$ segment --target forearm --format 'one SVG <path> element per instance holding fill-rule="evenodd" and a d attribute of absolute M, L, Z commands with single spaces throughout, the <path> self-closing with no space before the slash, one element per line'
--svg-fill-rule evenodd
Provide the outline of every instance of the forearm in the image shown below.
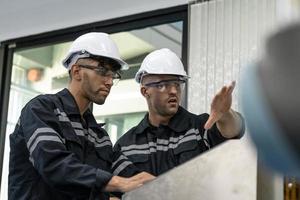
<path fill-rule="evenodd" d="M 240 133 L 242 129 L 242 121 L 241 117 L 238 113 L 231 109 L 226 113 L 224 113 L 224 114 L 220 120 L 218 120 L 216 124 L 219 130 L 223 137 L 228 138 L 232 138 L 237 137 Z"/>
<path fill-rule="evenodd" d="M 68 153 L 61 152 L 60 153 L 58 149 L 56 154 L 52 153 L 52 155 L 45 153 L 45 149 L 40 149 L 44 158 L 42 162 L 37 163 L 36 168 L 45 181 L 54 188 L 65 192 L 75 196 L 85 195 L 89 195 L 91 189 L 96 186 L 99 191 L 104 188 L 107 183 L 111 178 L 112 174 L 103 170 L 95 168 L 92 166 L 80 163 L 73 155 L 65 156 Z"/>

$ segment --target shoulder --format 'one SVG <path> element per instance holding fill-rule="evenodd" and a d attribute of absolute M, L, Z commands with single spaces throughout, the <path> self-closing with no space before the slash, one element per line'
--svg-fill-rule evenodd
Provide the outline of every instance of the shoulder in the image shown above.
<path fill-rule="evenodd" d="M 27 121 L 29 118 L 32 119 L 36 117 L 44 118 L 45 119 L 49 118 L 50 121 L 50 116 L 54 115 L 54 111 L 56 107 L 56 100 L 53 100 L 54 95 L 52 94 L 41 94 L 43 95 L 39 95 L 30 100 L 23 108 L 21 112 L 20 119 L 24 119 L 22 120 L 23 122 L 25 118 Z"/>
<path fill-rule="evenodd" d="M 125 146 L 135 143 L 136 134 L 137 134 L 138 125 L 134 127 L 129 130 L 119 138 L 115 145 L 124 146 Z"/>
<path fill-rule="evenodd" d="M 25 106 L 24 108 L 28 108 L 30 109 L 35 108 L 39 108 L 43 107 L 46 108 L 50 107 L 53 103 L 53 99 L 54 95 L 52 94 L 43 94 L 39 95 L 30 100 Z"/>

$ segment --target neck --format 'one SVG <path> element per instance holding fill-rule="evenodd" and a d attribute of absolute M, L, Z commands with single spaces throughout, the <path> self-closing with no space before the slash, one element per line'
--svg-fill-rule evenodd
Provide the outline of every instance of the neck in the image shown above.
<path fill-rule="evenodd" d="M 156 127 L 157 127 L 161 124 L 164 125 L 168 125 L 169 122 L 172 116 L 162 116 L 158 114 L 151 112 L 149 112 L 149 120 L 150 124 Z"/>
<path fill-rule="evenodd" d="M 68 89 L 73 96 L 79 109 L 81 116 L 83 116 L 83 114 L 88 108 L 90 104 L 90 101 L 82 96 L 81 92 L 77 88 L 79 87 L 74 87 L 71 83 L 68 88 Z"/>

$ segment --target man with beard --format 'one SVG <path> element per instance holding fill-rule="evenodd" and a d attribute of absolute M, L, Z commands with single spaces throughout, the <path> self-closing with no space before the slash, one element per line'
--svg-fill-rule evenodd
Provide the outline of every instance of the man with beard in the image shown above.
<path fill-rule="evenodd" d="M 231 109 L 232 95 L 235 85 L 235 81 L 228 86 L 224 86 L 215 96 L 211 104 L 211 111 L 210 115 L 206 114 L 196 115 L 189 112 L 180 106 L 181 95 L 188 77 L 181 61 L 173 52 L 168 49 L 161 49 L 153 52 L 146 56 L 141 65 L 135 77 L 136 81 L 141 85 L 140 89 L 141 93 L 146 99 L 148 106 L 148 112 L 140 123 L 131 129 L 120 138 L 114 146 L 114 150 L 123 154 L 141 170 L 145 171 L 157 176 L 179 165 L 224 141 L 231 138 L 240 138 L 244 132 L 244 123 L 241 115 Z"/>
<path fill-rule="evenodd" d="M 120 79 L 119 69 L 128 68 L 127 64 L 121 59 L 116 44 L 104 33 L 89 33 L 81 36 L 74 41 L 63 64 L 69 70 L 70 78 L 68 88 L 54 94 L 39 95 L 33 99 L 23 108 L 21 115 L 14 131 L 10 137 L 10 147 L 9 188 L 8 195 L 10 200 L 27 199 L 59 200 L 72 199 L 109 199 L 109 191 L 126 192 L 140 186 L 146 181 L 150 180 L 154 177 L 146 173 L 141 173 L 131 178 L 124 178 L 113 175 L 112 168 L 117 169 L 121 168 L 115 162 L 114 158 L 118 159 L 121 155 L 113 155 L 112 144 L 106 131 L 96 121 L 89 107 L 92 103 L 103 104 L 115 81 Z M 123 173 L 134 174 L 139 172 L 130 161 L 124 159 L 119 163 L 123 169 Z"/>

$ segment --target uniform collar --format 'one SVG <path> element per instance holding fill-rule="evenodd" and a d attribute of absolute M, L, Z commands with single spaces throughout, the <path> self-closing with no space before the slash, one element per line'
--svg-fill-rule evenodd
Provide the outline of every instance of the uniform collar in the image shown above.
<path fill-rule="evenodd" d="M 178 110 L 175 115 L 171 118 L 169 124 L 166 126 L 169 127 L 171 129 L 176 132 L 182 132 L 188 130 L 190 126 L 190 116 L 186 110 L 180 106 L 179 106 Z M 138 125 L 136 131 L 137 134 L 142 133 L 148 128 L 153 127 L 149 122 L 149 118 L 148 120 L 149 114 L 147 113 L 143 119 Z"/>
<path fill-rule="evenodd" d="M 79 116 L 80 118 L 80 112 L 77 104 L 74 97 L 73 96 L 68 89 L 67 90 L 66 88 L 61 91 L 57 93 L 57 94 L 61 100 L 61 102 L 63 106 L 64 111 L 68 116 L 75 115 Z M 96 127 L 105 125 L 103 124 L 97 124 L 97 123 L 90 109 L 86 109 L 88 110 L 83 114 L 83 118 L 88 122 L 90 128 L 91 127 Z"/>

